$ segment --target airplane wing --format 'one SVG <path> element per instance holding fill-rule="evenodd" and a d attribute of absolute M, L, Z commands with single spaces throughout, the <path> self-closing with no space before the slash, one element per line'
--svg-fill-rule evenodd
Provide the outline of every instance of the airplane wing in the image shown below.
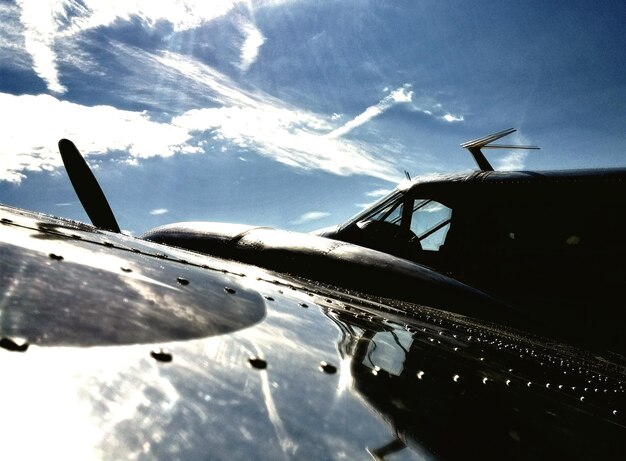
<path fill-rule="evenodd" d="M 621 357 L 601 357 L 508 328 L 415 303 L 373 297 L 245 264 L 177 249 L 70 221 L 0 206 L 0 427 L 2 455 L 7 459 L 181 459 L 185 460 L 244 459 L 624 459 L 626 428 L 624 386 L 626 375 Z"/>

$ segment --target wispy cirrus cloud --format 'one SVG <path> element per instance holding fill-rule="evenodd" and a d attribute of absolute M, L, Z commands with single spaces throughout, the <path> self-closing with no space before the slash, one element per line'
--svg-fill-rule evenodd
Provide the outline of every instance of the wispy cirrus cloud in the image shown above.
<path fill-rule="evenodd" d="M 209 135 L 214 139 L 228 142 L 239 148 L 251 150 L 287 165 L 304 169 L 318 169 L 341 175 L 360 174 L 377 177 L 395 182 L 399 176 L 390 154 L 394 150 L 387 145 L 375 146 L 360 142 L 326 136 L 333 128 L 332 115 L 320 114 L 299 108 L 259 91 L 244 91 L 229 78 L 210 67 L 186 57 L 172 53 L 163 53 L 155 60 L 177 74 L 177 78 L 190 80 L 206 89 L 210 96 L 219 106 L 215 107 L 191 110 L 173 118 L 172 123 L 187 130 L 191 133 Z M 149 55 L 145 59 L 155 59 Z"/>
<path fill-rule="evenodd" d="M 57 94 L 64 94 L 68 88 L 62 83 L 59 71 L 59 62 L 65 59 L 65 54 L 61 52 L 68 38 L 79 33 L 100 27 L 107 27 L 118 21 L 128 21 L 136 17 L 147 29 L 164 22 L 171 24 L 174 31 L 178 32 L 195 28 L 203 24 L 225 15 L 238 5 L 243 4 L 251 11 L 252 3 L 233 0 L 180 0 L 168 2 L 149 0 L 112 0 L 104 2 L 97 0 L 50 0 L 43 2 L 39 0 L 17 0 L 26 51 L 30 54 L 35 73 L 44 80 L 50 92 Z M 255 60 L 264 41 L 264 37 L 252 22 L 246 20 L 241 21 L 244 38 L 241 48 L 241 67 L 246 71 Z"/>
<path fill-rule="evenodd" d="M 340 127 L 334 130 L 327 135 L 330 138 L 335 138 L 343 136 L 349 133 L 353 130 L 363 125 L 396 105 L 411 102 L 413 96 L 413 92 L 410 85 L 406 84 L 405 85 L 391 92 L 376 104 L 367 108 L 360 114 Z"/>
<path fill-rule="evenodd" d="M 529 151 L 519 150 L 506 151 L 497 149 L 492 155 L 494 168 L 497 170 L 513 171 L 518 170 L 523 170 L 525 167 L 526 161 L 528 157 Z M 528 140 L 521 132 L 517 131 L 511 136 L 511 144 L 516 145 L 528 145 L 532 144 Z"/>
<path fill-rule="evenodd" d="M 49 90 L 55 93 L 63 93 L 67 90 L 65 86 L 61 84 L 58 71 L 57 58 L 54 48 L 55 36 L 58 29 L 57 18 L 63 14 L 67 5 L 66 1 L 53 1 L 45 3 L 31 0 L 16 0 L 21 10 L 19 18 L 24 29 L 24 40 L 25 48 L 32 58 L 34 71 L 45 81 Z"/>
<path fill-rule="evenodd" d="M 387 195 L 391 192 L 391 189 L 377 189 L 366 193 L 366 196 L 374 198 L 379 198 L 383 197 Z"/>
<path fill-rule="evenodd" d="M 383 145 L 375 146 L 351 140 L 328 138 L 325 134 L 332 130 L 332 116 L 311 112 L 291 105 L 259 91 L 245 91 L 228 77 L 212 68 L 185 56 L 169 52 L 155 55 L 119 44 L 114 46 L 119 53 L 126 53 L 137 67 L 150 74 L 156 74 L 179 83 L 187 81 L 205 95 L 207 103 L 213 102 L 219 106 L 189 110 L 168 120 L 154 121 L 147 113 L 123 110 L 110 106 L 86 106 L 61 100 L 49 95 L 36 96 L 0 94 L 0 122 L 10 135 L 4 138 L 1 153 L 0 180 L 20 182 L 28 171 L 51 170 L 61 165 L 55 144 L 60 137 L 74 139 L 85 154 L 90 155 L 112 151 L 124 151 L 128 153 L 127 161 L 156 156 L 170 156 L 176 153 L 201 153 L 212 140 L 268 157 L 280 163 L 307 170 L 321 170 L 340 175 L 360 174 L 377 177 L 395 182 L 399 176 L 392 159 L 388 157 L 390 149 Z M 32 126 L 39 127 L 33 133 Z"/>
<path fill-rule="evenodd" d="M 524 169 L 526 159 L 528 155 L 527 152 L 511 152 L 500 158 L 494 162 L 496 170 L 503 170 L 507 171 L 522 170 Z"/>
<path fill-rule="evenodd" d="M 400 105 L 406 105 L 409 111 L 419 112 L 446 122 L 459 122 L 464 121 L 463 115 L 454 115 L 444 110 L 441 104 L 426 100 L 416 101 L 414 97 L 414 92 L 411 84 L 407 83 L 391 92 L 377 103 L 367 108 L 361 113 L 341 126 L 328 133 L 328 138 L 335 138 L 347 135 L 355 129 L 367 123 L 380 116 L 393 107 Z M 338 114 L 333 114 L 333 121 L 339 118 Z M 390 91 L 386 87 L 384 91 Z"/>
<path fill-rule="evenodd" d="M 169 210 L 165 208 L 156 208 L 158 209 L 153 209 L 149 211 L 149 214 L 155 216 L 166 214 L 170 211 Z"/>
<path fill-rule="evenodd" d="M 239 68 L 244 72 L 248 70 L 257 59 L 260 49 L 266 39 L 263 35 L 261 31 L 257 28 L 255 24 L 249 21 L 244 21 L 239 25 L 245 37 L 240 49 L 240 59 Z"/>
<path fill-rule="evenodd" d="M 290 223 L 294 225 L 299 225 L 317 221 L 326 217 L 330 216 L 331 214 L 327 212 L 316 211 L 312 211 L 303 214 L 295 220 Z"/>

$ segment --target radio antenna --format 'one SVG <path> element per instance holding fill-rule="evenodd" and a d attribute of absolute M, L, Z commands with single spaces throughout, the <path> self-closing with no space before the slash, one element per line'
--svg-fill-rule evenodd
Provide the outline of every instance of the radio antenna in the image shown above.
<path fill-rule="evenodd" d="M 541 149 L 536 146 L 514 145 L 509 145 L 489 144 L 516 131 L 513 127 L 508 129 L 489 135 L 462 143 L 461 146 L 469 151 L 472 155 L 478 166 L 481 171 L 494 171 L 494 169 L 485 157 L 481 150 L 482 148 L 499 149 L 515 149 L 536 150 Z"/>

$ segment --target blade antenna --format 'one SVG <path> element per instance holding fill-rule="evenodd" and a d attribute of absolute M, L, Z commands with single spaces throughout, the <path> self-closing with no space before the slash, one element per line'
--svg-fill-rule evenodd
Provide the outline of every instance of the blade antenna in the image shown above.
<path fill-rule="evenodd" d="M 478 166 L 481 171 L 494 171 L 492 166 L 485 157 L 481 150 L 482 148 L 501 149 L 527 149 L 536 150 L 541 149 L 536 146 L 514 145 L 503 145 L 489 144 L 516 131 L 513 127 L 508 129 L 489 135 L 462 143 L 461 147 L 466 148 L 472 155 Z"/>
<path fill-rule="evenodd" d="M 93 173 L 72 141 L 65 139 L 61 139 L 58 144 L 59 150 L 67 173 L 75 191 L 84 209 L 91 221 L 93 225 L 101 229 L 113 232 L 120 233 L 120 229 L 107 200 Z"/>

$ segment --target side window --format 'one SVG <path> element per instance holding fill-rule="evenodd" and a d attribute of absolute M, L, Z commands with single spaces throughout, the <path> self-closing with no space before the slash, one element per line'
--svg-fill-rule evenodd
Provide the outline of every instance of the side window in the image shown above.
<path fill-rule="evenodd" d="M 413 206 L 413 210 L 410 228 L 413 233 L 417 235 L 424 250 L 439 251 L 440 247 L 444 244 L 451 223 L 452 211 L 450 208 L 436 201 L 427 199 L 415 199 Z"/>

